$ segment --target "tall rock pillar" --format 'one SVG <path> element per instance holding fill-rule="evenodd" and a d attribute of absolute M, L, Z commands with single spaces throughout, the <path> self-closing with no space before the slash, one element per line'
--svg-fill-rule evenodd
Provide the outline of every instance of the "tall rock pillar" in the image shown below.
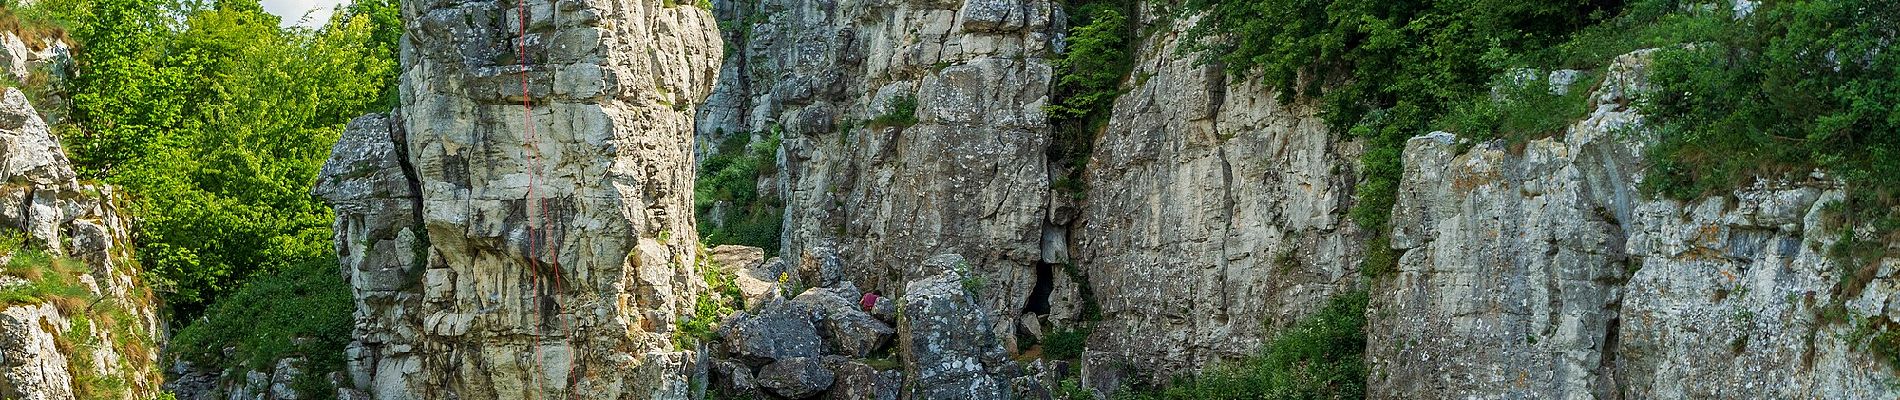
<path fill-rule="evenodd" d="M 405 2 L 400 105 L 394 116 L 370 116 L 351 124 L 315 190 L 337 207 L 337 249 L 358 297 L 357 341 L 350 350 L 352 382 L 375 398 L 535 399 L 540 398 L 635 399 L 686 397 L 689 354 L 673 349 L 668 339 L 679 315 L 690 312 L 693 294 L 705 289 L 693 266 L 697 239 L 691 204 L 694 170 L 691 152 L 693 108 L 709 94 L 723 50 L 711 14 L 705 9 L 655 0 L 512 1 L 424 0 Z"/>

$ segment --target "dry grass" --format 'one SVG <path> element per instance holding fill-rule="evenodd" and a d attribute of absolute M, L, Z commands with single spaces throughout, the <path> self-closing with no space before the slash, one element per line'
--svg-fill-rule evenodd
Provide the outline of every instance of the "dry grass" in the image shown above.
<path fill-rule="evenodd" d="M 71 37 L 65 28 L 53 23 L 30 18 L 22 18 L 12 7 L 0 7 L 0 31 L 16 33 L 30 50 L 39 50 L 47 48 L 52 42 L 58 42 L 73 43 Z"/>

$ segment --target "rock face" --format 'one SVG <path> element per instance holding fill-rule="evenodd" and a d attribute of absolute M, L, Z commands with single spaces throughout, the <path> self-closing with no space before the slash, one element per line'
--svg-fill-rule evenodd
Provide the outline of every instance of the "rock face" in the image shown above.
<path fill-rule="evenodd" d="M 950 271 L 943 271 L 936 275 L 908 284 L 903 299 L 902 314 L 898 325 L 899 346 L 906 356 L 904 362 L 908 389 L 905 396 L 912 399 L 1003 399 L 1009 396 L 1006 378 L 998 376 L 1008 361 L 998 333 L 990 329 L 994 324 L 980 302 L 979 296 L 966 288 L 964 281 L 972 276 Z"/>
<path fill-rule="evenodd" d="M 1883 261 L 1859 293 L 1842 290 L 1848 270 L 1824 254 L 1840 235 L 1823 216 L 1826 205 L 1842 196 L 1836 183 L 1823 179 L 1805 182 L 1763 182 L 1729 196 L 1685 203 L 1639 194 L 1644 139 L 1618 135 L 1642 124 L 1642 116 L 1628 106 L 1635 93 L 1645 90 L 1649 51 L 1619 57 L 1592 97 L 1594 112 L 1558 137 L 1532 141 L 1520 151 L 1495 143 L 1479 143 L 1463 153 L 1455 134 L 1437 133 L 1412 139 L 1405 150 L 1405 175 L 1394 217 L 1393 246 L 1404 251 L 1398 273 L 1373 291 L 1368 356 L 1371 397 L 1467 398 L 1893 398 L 1894 370 L 1851 334 L 1855 324 L 1826 322 L 1824 307 L 1839 303 L 1862 324 L 1892 324 L 1896 261 Z"/>
<path fill-rule="evenodd" d="M 1051 130 L 1044 112 L 1064 14 L 1053 1 L 951 1 L 877 0 L 723 2 L 720 19 L 749 27 L 727 37 L 737 50 L 728 59 L 718 88 L 701 113 L 698 130 L 703 150 L 732 134 L 776 132 L 784 136 L 777 187 L 787 202 L 783 252 L 788 259 L 836 248 L 844 261 L 842 279 L 896 294 L 906 282 L 932 275 L 920 262 L 938 253 L 961 253 L 987 284 L 981 295 L 1005 348 L 1016 349 L 1019 313 L 1034 312 L 1063 328 L 1081 320 L 1080 287 L 1060 264 L 1072 263 L 1093 279 L 1106 328 L 1090 343 L 1125 360 L 1155 365 L 1157 373 L 1252 353 L 1270 328 L 1290 322 L 1354 279 L 1360 247 L 1357 230 L 1346 218 L 1358 146 L 1328 132 L 1307 104 L 1278 104 L 1271 91 L 1247 79 L 1228 80 L 1217 66 L 1200 66 L 1173 51 L 1181 30 L 1167 26 L 1141 41 L 1136 75 L 1148 76 L 1120 99 L 1083 178 L 1090 190 L 1084 200 L 1051 192 L 1050 183 L 1063 160 L 1050 160 Z M 915 95 L 917 124 L 890 127 L 873 122 L 900 100 Z"/>
<path fill-rule="evenodd" d="M 983 296 L 1001 332 L 1009 332 L 1012 319 L 1000 314 L 1022 309 L 1034 289 L 1048 207 L 1050 129 L 1041 108 L 1047 101 L 1052 71 L 1047 60 L 1059 26 L 1055 3 L 1045 0 L 815 0 L 720 1 L 721 20 L 747 28 L 726 32 L 735 51 L 723 68 L 718 89 L 702 110 L 698 130 L 703 149 L 731 134 L 782 134 L 780 180 L 769 187 L 787 203 L 782 254 L 793 261 L 821 246 L 839 250 L 843 259 L 841 279 L 894 294 L 907 282 L 930 275 L 915 268 L 926 258 L 951 251 L 968 256 L 973 267 L 993 285 Z M 871 122 L 881 117 L 914 112 L 915 124 Z M 898 110 L 908 99 L 915 99 L 914 110 Z"/>
<path fill-rule="evenodd" d="M 1105 317 L 1089 345 L 1119 363 L 1137 363 L 1161 381 L 1179 371 L 1198 369 L 1215 361 L 1252 355 L 1272 330 L 1320 307 L 1331 295 L 1355 283 L 1363 246 L 1357 226 L 1347 217 L 1360 145 L 1326 129 L 1313 105 L 1278 103 L 1275 91 L 1250 78 L 1227 76 L 1219 65 L 1197 66 L 1194 57 L 1179 56 L 1175 49 L 1187 25 L 1178 22 L 1141 41 L 1134 75 L 1147 77 L 1118 99 L 1107 127 L 1098 140 L 1085 177 L 1089 190 L 1073 230 L 1075 261 L 1089 277 Z"/>
<path fill-rule="evenodd" d="M 116 189 L 108 185 L 79 183 L 61 147 L 44 122 L 19 90 L 8 87 L 0 97 L 0 231 L 9 236 L 25 235 L 26 244 L 84 264 L 75 278 L 85 293 L 34 297 L 29 301 L 0 303 L 0 398 L 31 400 L 103 399 L 150 399 L 158 394 L 160 381 L 156 350 L 165 337 L 157 315 L 158 304 L 133 261 L 130 221 L 120 215 L 121 199 Z M 31 278 L 0 274 L 0 291 L 11 291 L 28 284 Z M 75 380 L 91 382 L 112 378 L 124 383 L 118 391 L 92 387 Z M 0 247 L 0 263 L 20 256 L 18 247 Z M 94 312 L 114 308 L 122 313 Z M 54 268 L 41 273 L 64 273 Z"/>
<path fill-rule="evenodd" d="M 370 116 L 353 122 L 313 191 L 337 207 L 336 243 L 358 301 L 357 339 L 349 354 L 353 383 L 376 399 L 443 398 L 477 399 L 558 397 L 598 399 L 685 398 L 690 354 L 673 350 L 666 337 L 704 284 L 694 267 L 697 247 L 691 204 L 693 106 L 709 94 L 722 50 L 711 15 L 704 9 L 661 2 L 601 3 L 438 0 L 405 3 L 401 91 L 403 102 L 392 116 Z"/>

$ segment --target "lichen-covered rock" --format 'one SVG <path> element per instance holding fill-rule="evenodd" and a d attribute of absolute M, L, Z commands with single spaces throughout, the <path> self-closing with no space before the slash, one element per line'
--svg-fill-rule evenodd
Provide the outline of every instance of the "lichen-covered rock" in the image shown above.
<path fill-rule="evenodd" d="M 812 311 L 803 304 L 782 299 L 774 298 L 755 310 L 741 313 L 731 318 L 722 331 L 731 354 L 753 365 L 762 365 L 783 359 L 816 357 L 822 354 L 824 347 L 813 319 Z"/>
<path fill-rule="evenodd" d="M 832 371 L 825 367 L 823 360 L 815 357 L 800 357 L 779 360 L 760 369 L 757 375 L 759 385 L 777 395 L 792 399 L 800 399 L 807 398 L 824 391 L 832 386 L 836 377 Z"/>
<path fill-rule="evenodd" d="M 554 396 L 594 399 L 684 398 L 691 358 L 672 348 L 668 336 L 704 285 L 695 268 L 698 244 L 692 214 L 692 108 L 709 94 L 722 50 L 711 15 L 703 9 L 650 2 L 600 3 L 529 0 L 522 4 L 482 0 L 430 0 L 403 4 L 401 103 L 392 117 L 358 120 L 336 150 L 315 192 L 337 206 L 337 251 L 357 297 L 359 323 L 350 361 L 354 387 L 380 399 L 437 398 L 485 399 Z"/>
<path fill-rule="evenodd" d="M 907 380 L 906 397 L 916 399 L 1002 399 L 1008 396 L 1006 380 L 999 375 L 1009 361 L 988 313 L 977 295 L 966 290 L 963 282 L 968 276 L 951 271 L 947 271 L 910 283 L 906 288 L 898 330 Z"/>
<path fill-rule="evenodd" d="M 872 367 L 863 363 L 854 361 L 844 361 L 829 364 L 836 377 L 831 389 L 826 393 L 825 400 L 898 400 L 903 380 L 899 371 L 879 371 Z"/>
<path fill-rule="evenodd" d="M 1141 76 L 1115 103 L 1108 125 L 1097 141 L 1084 178 L 1089 189 L 1072 234 L 1075 263 L 1089 279 L 1104 317 L 1088 347 L 1106 352 L 1102 362 L 1133 366 L 1157 381 L 1219 361 L 1254 355 L 1274 329 L 1286 326 L 1357 281 L 1357 267 L 1363 256 L 1361 230 L 1345 215 L 1351 207 L 1361 144 L 1327 128 L 1312 104 L 1278 102 L 1275 89 L 1261 85 L 1261 79 L 1229 75 L 1218 65 L 1204 65 L 1176 51 L 1190 21 L 1158 19 L 1152 10 L 1144 13 L 1144 24 L 1164 23 L 1139 41 L 1134 75 Z M 1052 307 L 1049 318 L 1059 322 L 1077 320 L 1077 308 Z M 1051 303 L 1082 304 L 1080 298 L 1062 298 L 1060 289 Z"/>
<path fill-rule="evenodd" d="M 894 332 L 893 328 L 862 310 L 856 300 L 862 294 L 849 282 L 845 282 L 838 288 L 817 288 L 808 290 L 796 297 L 794 301 L 804 305 L 813 312 L 820 335 L 829 353 L 862 359 L 887 344 Z"/>
<path fill-rule="evenodd" d="M 43 326 L 67 326 L 71 322 L 50 304 L 41 303 L 32 305 L 14 306 L 0 310 L 0 397 L 23 400 L 75 399 L 68 356 L 55 346 L 55 336 L 63 332 L 45 330 Z"/>
<path fill-rule="evenodd" d="M 1370 397 L 1482 398 L 1893 398 L 1893 369 L 1849 334 L 1857 324 L 1900 322 L 1888 310 L 1896 285 L 1891 272 L 1876 272 L 1858 294 L 1843 289 L 1845 271 L 1825 251 L 1840 235 L 1820 216 L 1842 194 L 1831 181 L 1761 182 L 1727 196 L 1686 202 L 1648 197 L 1637 190 L 1645 176 L 1644 143 L 1642 116 L 1628 104 L 1647 87 L 1646 71 L 1652 51 L 1620 56 L 1590 98 L 1593 112 L 1557 137 L 1530 141 L 1517 151 L 1496 143 L 1479 143 L 1464 152 L 1456 134 L 1435 133 L 1410 140 L 1404 153 L 1405 173 L 1393 219 L 1393 246 L 1403 252 L 1397 273 L 1373 290 L 1367 341 Z M 1855 322 L 1829 321 L 1823 308 L 1842 303 Z M 1896 262 L 1888 259 L 1879 271 L 1891 271 Z"/>
<path fill-rule="evenodd" d="M 1041 258 L 1050 176 L 1047 155 L 1052 133 L 1041 107 L 1047 104 L 1053 71 L 1049 60 L 1061 23 L 1056 3 L 1048 0 L 923 1 L 905 0 L 764 1 L 719 3 L 721 20 L 749 27 L 728 37 L 736 51 L 722 69 L 720 85 L 702 110 L 698 134 L 704 152 L 730 135 L 780 133 L 783 138 L 777 176 L 767 185 L 785 201 L 784 254 L 801 267 L 814 265 L 808 287 L 830 283 L 829 263 L 804 264 L 798 258 L 822 247 L 835 250 L 842 261 L 837 279 L 895 294 L 909 281 L 929 276 L 914 268 L 923 259 L 946 252 L 962 253 L 991 284 L 983 296 L 987 309 L 1000 313 L 1021 309 L 1034 289 L 1036 264 Z M 1008 339 L 1013 323 L 994 326 Z M 992 321 L 1010 321 L 1000 314 Z"/>

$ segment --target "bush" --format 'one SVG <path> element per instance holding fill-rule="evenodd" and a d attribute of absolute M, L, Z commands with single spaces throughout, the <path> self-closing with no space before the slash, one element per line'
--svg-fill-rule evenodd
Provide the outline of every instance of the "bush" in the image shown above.
<path fill-rule="evenodd" d="M 1094 141 L 1111 116 L 1114 101 L 1123 93 L 1121 85 L 1133 69 L 1134 26 L 1129 22 L 1135 11 L 1132 0 L 1096 0 L 1079 2 L 1070 15 L 1070 30 L 1065 42 L 1065 51 L 1052 61 L 1055 74 L 1050 103 L 1043 109 L 1049 117 L 1055 137 L 1049 149 L 1049 159 L 1066 168 L 1051 187 L 1078 199 L 1085 197 L 1087 189 L 1082 176 L 1092 152 Z"/>
<path fill-rule="evenodd" d="M 772 178 L 777 172 L 776 156 L 781 140 L 776 128 L 757 143 L 751 143 L 752 134 L 732 135 L 719 145 L 715 153 L 701 164 L 695 191 L 695 203 L 702 243 L 708 246 L 735 244 L 764 248 L 768 257 L 778 253 L 783 221 L 783 200 L 776 196 L 760 196 L 756 188 L 762 180 Z"/>
<path fill-rule="evenodd" d="M 348 119 L 395 104 L 395 41 L 401 32 L 394 1 L 368 0 L 352 5 L 322 29 L 279 28 L 279 18 L 263 12 L 254 1 L 219 2 L 218 7 L 185 6 L 157 0 L 50 0 L 36 4 L 36 14 L 65 26 L 76 43 L 76 75 L 70 80 L 71 124 L 55 127 L 80 174 L 122 187 L 133 201 L 127 209 L 135 221 L 138 254 L 178 321 L 191 320 L 208 304 L 241 287 L 246 279 L 331 253 L 331 212 L 307 193 L 332 145 Z"/>
<path fill-rule="evenodd" d="M 1769 2 L 1718 40 L 1691 47 L 1669 49 L 1657 55 L 1651 78 L 1659 89 L 1641 106 L 1656 124 L 1660 141 L 1652 147 L 1653 179 L 1647 181 L 1650 191 L 1677 198 L 1716 194 L 1748 183 L 1756 177 L 1803 179 L 1810 170 L 1821 168 L 1861 189 L 1890 194 L 1900 183 L 1900 134 L 1900 84 L 1900 55 L 1889 49 L 1900 30 L 1900 3 L 1877 0 L 1845 0 L 1820 2 Z"/>
<path fill-rule="evenodd" d="M 868 126 L 872 128 L 891 127 L 911 127 L 919 122 L 916 113 L 918 105 L 918 98 L 913 94 L 893 98 L 888 104 L 886 112 L 868 121 Z"/>
<path fill-rule="evenodd" d="M 744 308 L 744 300 L 743 293 L 735 282 L 735 276 L 721 272 L 721 268 L 713 263 L 702 247 L 698 267 L 700 273 L 710 290 L 696 295 L 693 315 L 679 321 L 674 336 L 675 345 L 680 349 L 690 349 L 693 344 L 713 341 L 716 325 L 727 315 Z"/>
<path fill-rule="evenodd" d="M 344 369 L 344 349 L 350 341 L 353 325 L 354 302 L 349 285 L 340 278 L 335 259 L 319 259 L 302 263 L 256 278 L 230 296 L 211 305 L 203 316 L 177 332 L 170 347 L 171 357 L 218 369 L 270 370 L 277 360 L 295 357 L 303 358 L 301 378 L 309 381 L 297 383 L 298 392 L 322 399 L 331 387 L 321 380 L 327 373 Z M 227 347 L 236 350 L 227 356 L 224 351 Z"/>
<path fill-rule="evenodd" d="M 1093 329 L 1081 328 L 1051 332 L 1042 344 L 1043 356 L 1049 359 L 1057 359 L 1070 360 L 1079 359 L 1086 348 L 1086 341 Z"/>
<path fill-rule="evenodd" d="M 1366 370 L 1363 361 L 1368 294 L 1364 289 L 1338 294 L 1322 309 L 1275 336 L 1261 355 L 1232 364 L 1213 367 L 1196 378 L 1179 381 L 1163 390 L 1134 390 L 1117 394 L 1116 399 L 1364 399 Z"/>

